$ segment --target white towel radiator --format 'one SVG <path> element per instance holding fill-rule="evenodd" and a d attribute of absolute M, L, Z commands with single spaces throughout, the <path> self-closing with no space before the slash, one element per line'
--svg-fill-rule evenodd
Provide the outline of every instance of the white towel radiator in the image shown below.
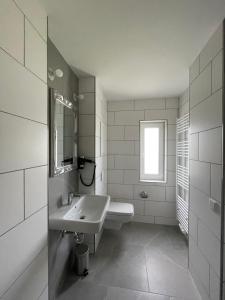
<path fill-rule="evenodd" d="M 186 235 L 188 235 L 189 211 L 189 114 L 185 114 L 185 115 L 177 119 L 176 126 L 176 213 L 180 228 L 182 232 Z"/>

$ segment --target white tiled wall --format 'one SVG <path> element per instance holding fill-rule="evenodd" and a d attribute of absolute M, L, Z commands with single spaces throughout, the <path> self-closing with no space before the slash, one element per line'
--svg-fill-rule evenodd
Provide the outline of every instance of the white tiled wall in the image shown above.
<path fill-rule="evenodd" d="M 95 193 L 98 194 L 107 194 L 107 104 L 106 100 L 98 83 L 97 78 L 96 81 L 96 123 L 95 127 L 96 143 L 95 147 L 96 147 L 95 157 L 97 169 L 96 168 L 95 185 Z M 99 146 L 98 148 L 98 144 L 99 142 Z"/>
<path fill-rule="evenodd" d="M 187 88 L 180 97 L 179 100 L 179 117 L 181 117 L 186 114 L 189 113 L 189 88 Z M 195 76 L 196 71 L 195 69 L 191 72 L 194 72 L 192 76 Z M 190 72 L 190 76 L 191 78 L 191 74 Z"/>
<path fill-rule="evenodd" d="M 175 203 L 176 199 L 175 192 L 175 133 L 176 129 L 175 125 L 178 112 L 178 98 L 168 98 L 166 99 L 132 100 L 122 101 L 108 101 L 108 193 L 111 197 L 113 201 L 120 201 L 129 202 L 134 204 L 135 214 L 134 220 L 141 222 L 157 223 L 164 224 L 176 224 L 175 211 Z M 168 149 L 168 163 L 167 167 L 168 171 L 168 180 L 166 184 L 157 184 L 140 182 L 139 177 L 139 120 L 155 120 L 157 119 L 164 119 L 168 120 L 168 139 L 167 143 Z M 140 198 L 140 191 L 146 191 L 150 196 L 146 199 Z"/>
<path fill-rule="evenodd" d="M 191 134 L 190 139 L 190 189 L 189 248 L 189 264 L 191 273 L 200 292 L 202 299 L 219 300 L 220 264 L 220 248 L 221 210 L 220 206 L 221 198 L 222 155 L 222 77 L 223 35 L 222 26 L 220 26 L 190 68 L 190 130 Z M 217 201 L 217 208 L 215 211 L 210 208 L 209 201 L 210 197 Z"/>
<path fill-rule="evenodd" d="M 79 79 L 79 93 L 84 95 L 84 99 L 79 101 L 79 155 L 83 155 L 94 160 L 95 160 L 96 166 L 95 179 L 93 185 L 89 187 L 84 186 L 79 179 L 79 192 L 87 194 L 107 194 L 107 107 L 106 100 L 98 83 L 97 77 L 85 77 Z M 84 170 L 80 170 L 80 173 L 85 182 L 90 183 L 92 179 L 93 171 L 93 164 L 85 164 Z M 88 244 L 91 252 L 94 252 L 97 247 L 101 234 L 94 235 L 86 235 L 85 240 Z"/>
<path fill-rule="evenodd" d="M 79 146 L 78 150 L 79 154 L 91 159 L 95 160 L 95 145 L 96 141 L 95 136 L 95 99 L 96 95 L 95 90 L 95 77 L 79 78 L 79 93 L 84 95 L 84 99 L 79 101 Z M 82 176 L 83 180 L 88 183 L 91 181 L 92 177 L 93 169 L 93 165 L 85 164 L 85 169 L 79 171 Z M 95 194 L 95 181 L 91 187 L 87 187 L 82 184 L 79 179 L 79 192 L 85 194 L 90 193 Z"/>
<path fill-rule="evenodd" d="M 0 298 L 9 300 L 20 299 L 26 300 L 37 299 L 42 295 L 47 300 L 48 294 L 47 286 L 48 282 L 47 233 L 47 96 L 46 73 L 47 66 L 46 62 L 47 48 L 46 42 L 47 36 L 47 15 L 36 0 L 29 1 L 25 0 L 3 0 L 0 4 L 0 63 L 1 67 L 0 76 L 1 89 L 0 94 L 0 137 L 1 141 L 0 154 L 0 183 L 1 199 L 0 222 L 0 263 L 1 267 L 0 278 Z"/>

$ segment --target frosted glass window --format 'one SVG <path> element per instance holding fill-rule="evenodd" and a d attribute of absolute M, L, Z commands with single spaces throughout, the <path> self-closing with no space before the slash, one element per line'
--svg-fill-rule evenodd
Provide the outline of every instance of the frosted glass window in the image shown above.
<path fill-rule="evenodd" d="M 140 121 L 140 181 L 155 181 L 166 182 L 166 128 L 167 124 L 165 120 L 159 121 Z"/>

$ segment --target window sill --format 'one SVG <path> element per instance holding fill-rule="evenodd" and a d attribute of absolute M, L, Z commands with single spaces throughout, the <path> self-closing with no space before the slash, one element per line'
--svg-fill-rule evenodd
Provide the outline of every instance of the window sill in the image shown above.
<path fill-rule="evenodd" d="M 140 180 L 142 179 L 138 180 L 141 182 L 152 183 L 159 183 L 166 184 L 167 182 L 168 181 L 158 180 Z"/>

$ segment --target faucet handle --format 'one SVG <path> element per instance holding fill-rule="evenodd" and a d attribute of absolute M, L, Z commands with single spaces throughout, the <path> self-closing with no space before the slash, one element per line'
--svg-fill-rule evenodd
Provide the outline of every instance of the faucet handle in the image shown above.
<path fill-rule="evenodd" d="M 72 202 L 72 200 L 74 196 L 73 192 L 70 192 L 68 195 L 68 204 L 69 206 Z"/>

